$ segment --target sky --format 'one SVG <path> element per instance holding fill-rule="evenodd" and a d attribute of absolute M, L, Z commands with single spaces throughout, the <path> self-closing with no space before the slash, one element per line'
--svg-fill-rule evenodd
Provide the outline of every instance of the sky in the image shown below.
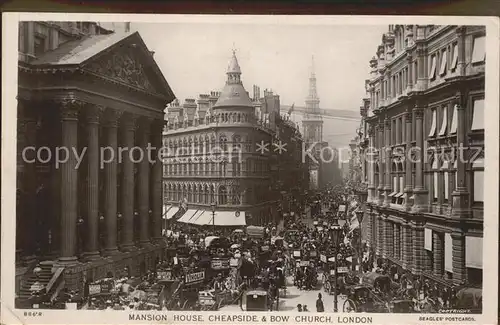
<path fill-rule="evenodd" d="M 186 23 L 139 23 L 133 22 L 130 30 L 139 32 L 149 49 L 155 52 L 155 59 L 178 99 L 183 102 L 185 98 L 197 98 L 199 94 L 221 90 L 225 83 L 227 67 L 234 47 L 241 68 L 243 84 L 251 96 L 254 84 L 260 86 L 261 90 L 268 89 L 280 95 L 281 104 L 303 106 L 307 95 L 313 55 L 317 82 L 318 95 L 321 109 L 337 109 L 358 110 L 365 95 L 364 81 L 369 77 L 369 62 L 381 41 L 383 33 L 388 29 L 388 25 L 302 25 L 264 24 Z M 122 27 L 117 24 L 116 30 Z"/>

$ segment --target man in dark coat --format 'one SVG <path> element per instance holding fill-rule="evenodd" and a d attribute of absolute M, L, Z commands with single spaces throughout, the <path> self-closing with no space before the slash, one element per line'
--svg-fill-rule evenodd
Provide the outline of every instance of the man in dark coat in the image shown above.
<path fill-rule="evenodd" d="M 318 313 L 320 312 L 324 312 L 324 305 L 322 299 L 322 294 L 320 293 L 318 293 L 318 298 L 316 302 L 316 309 Z"/>

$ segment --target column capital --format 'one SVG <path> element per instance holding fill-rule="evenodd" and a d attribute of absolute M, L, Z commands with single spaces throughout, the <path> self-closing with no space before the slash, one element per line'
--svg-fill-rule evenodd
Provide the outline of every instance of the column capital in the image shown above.
<path fill-rule="evenodd" d="M 408 52 L 407 50 L 405 57 L 408 63 L 411 63 L 413 59 L 413 57 L 411 53 L 412 52 Z"/>
<path fill-rule="evenodd" d="M 105 107 L 101 105 L 89 104 L 88 104 L 85 110 L 86 112 L 86 117 L 87 123 L 98 124 L 105 110 Z"/>
<path fill-rule="evenodd" d="M 108 107 L 104 110 L 103 115 L 103 119 L 106 127 L 117 127 L 121 116 L 122 116 L 123 112 L 124 111 L 113 109 Z"/>
<path fill-rule="evenodd" d="M 55 99 L 56 104 L 57 104 L 60 110 L 61 118 L 64 120 L 77 120 L 79 114 L 85 106 L 86 104 L 85 102 L 73 97 L 64 97 L 62 98 Z"/>
<path fill-rule="evenodd" d="M 418 106 L 416 105 L 413 109 L 413 113 L 415 114 L 415 118 L 418 119 L 422 119 L 424 114 L 424 110 L 423 107 Z"/>
<path fill-rule="evenodd" d="M 137 123 L 136 123 L 138 118 L 137 115 L 131 113 L 125 112 L 121 117 L 120 121 L 120 125 L 127 131 L 135 131 L 136 127 L 137 127 Z"/>
<path fill-rule="evenodd" d="M 411 123 L 412 121 L 412 112 L 410 111 L 408 111 L 403 114 L 404 115 L 404 119 L 406 123 Z"/>
<path fill-rule="evenodd" d="M 391 121 L 387 116 L 384 120 L 384 125 L 387 130 L 390 130 L 391 128 Z"/>
<path fill-rule="evenodd" d="M 451 235 L 452 239 L 465 239 L 466 236 L 465 233 L 461 232 L 453 232 L 449 235 Z"/>

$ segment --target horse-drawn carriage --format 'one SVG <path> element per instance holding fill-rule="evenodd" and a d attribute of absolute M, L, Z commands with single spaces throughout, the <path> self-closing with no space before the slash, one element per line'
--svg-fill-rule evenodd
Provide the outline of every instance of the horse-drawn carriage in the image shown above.
<path fill-rule="evenodd" d="M 361 284 L 352 286 L 351 287 L 343 306 L 343 312 L 362 312 L 383 313 L 390 312 L 394 302 L 400 308 L 400 303 L 392 300 L 392 290 L 396 287 L 389 276 L 380 273 L 372 272 L 361 277 Z"/>

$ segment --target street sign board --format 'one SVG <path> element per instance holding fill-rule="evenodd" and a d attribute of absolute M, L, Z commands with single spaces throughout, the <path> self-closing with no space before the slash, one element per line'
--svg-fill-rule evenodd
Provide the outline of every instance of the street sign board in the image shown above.
<path fill-rule="evenodd" d="M 321 254 L 320 257 L 321 262 L 326 263 L 327 261 L 327 257 L 325 255 Z"/>
<path fill-rule="evenodd" d="M 194 283 L 203 281 L 205 278 L 205 271 L 199 271 L 201 272 L 197 272 L 186 274 L 185 279 L 185 283 L 188 284 L 192 284 Z"/>
<path fill-rule="evenodd" d="M 344 273 L 348 273 L 349 271 L 348 267 L 343 266 L 339 266 L 338 268 L 337 266 L 337 272 L 340 274 Z"/>

